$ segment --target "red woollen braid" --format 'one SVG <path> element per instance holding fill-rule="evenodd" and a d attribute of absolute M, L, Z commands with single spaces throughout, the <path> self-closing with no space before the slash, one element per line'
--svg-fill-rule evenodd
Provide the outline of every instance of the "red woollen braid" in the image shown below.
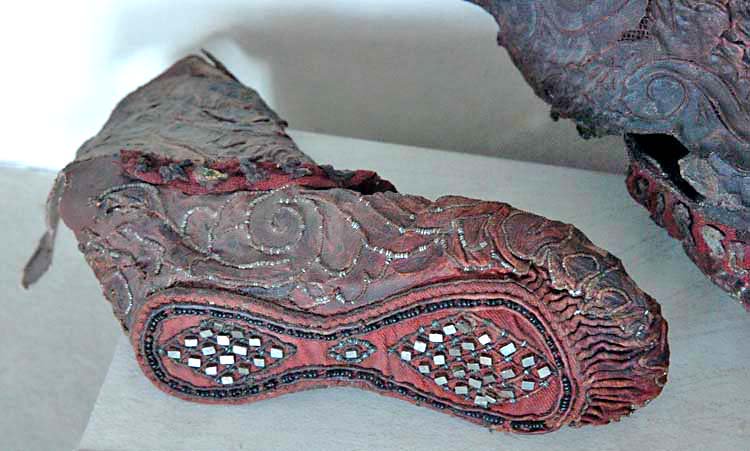
<path fill-rule="evenodd" d="M 628 191 L 634 199 L 649 210 L 652 219 L 660 226 L 665 228 L 671 237 L 681 241 L 686 253 L 696 265 L 717 285 L 736 296 L 746 310 L 750 310 L 750 293 L 747 289 L 750 283 L 750 233 L 745 227 L 737 227 L 713 218 L 708 209 L 702 208 L 692 199 L 675 186 L 651 160 L 642 157 L 634 149 L 638 146 L 635 142 L 628 140 L 629 151 L 631 160 L 626 181 Z"/>
<path fill-rule="evenodd" d="M 667 327 L 657 303 L 629 279 L 619 260 L 593 244 L 575 227 L 511 208 L 508 204 L 448 196 L 435 201 L 395 192 L 394 186 L 369 171 L 344 171 L 317 165 L 300 151 L 284 131 L 285 124 L 255 92 L 239 83 L 220 63 L 191 56 L 121 101 L 101 133 L 81 147 L 76 160 L 64 169 L 50 197 L 48 231 L 26 269 L 24 284 L 32 284 L 49 266 L 58 212 L 80 241 L 80 247 L 132 343 L 144 374 L 161 390 L 190 401 L 234 404 L 254 401 L 304 389 L 338 385 L 356 386 L 432 408 L 496 430 L 541 434 L 568 425 L 603 424 L 627 415 L 659 394 L 666 380 L 668 362 Z"/>

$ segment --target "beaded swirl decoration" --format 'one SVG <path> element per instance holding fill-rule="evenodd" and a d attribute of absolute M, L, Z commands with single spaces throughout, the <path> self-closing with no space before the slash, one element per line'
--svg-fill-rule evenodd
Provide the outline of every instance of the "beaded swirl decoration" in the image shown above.
<path fill-rule="evenodd" d="M 396 192 L 393 185 L 369 171 L 343 171 L 313 163 L 284 132 L 285 124 L 252 90 L 239 83 L 219 62 L 190 56 L 120 102 L 102 131 L 80 149 L 77 159 L 62 171 L 48 201 L 48 230 L 26 269 L 24 283 L 31 284 L 48 268 L 59 215 L 75 233 L 81 249 L 131 342 L 141 369 L 159 389 L 189 401 L 230 404 L 255 401 L 308 388 L 343 385 L 354 386 L 422 405 L 498 430 L 531 433 L 549 432 L 565 425 L 603 424 L 629 414 L 658 395 L 666 381 L 668 361 L 667 328 L 657 303 L 634 284 L 616 258 L 594 245 L 577 228 L 493 202 L 448 195 L 434 201 Z"/>
<path fill-rule="evenodd" d="M 624 133 L 630 165 L 626 185 L 633 198 L 649 210 L 653 220 L 681 242 L 688 256 L 714 282 L 734 296 L 750 311 L 750 3 L 746 0 L 535 0 L 519 1 L 497 0 L 468 0 L 489 12 L 499 24 L 498 40 L 539 97 L 551 105 L 552 118 L 573 118 L 583 138 Z"/>

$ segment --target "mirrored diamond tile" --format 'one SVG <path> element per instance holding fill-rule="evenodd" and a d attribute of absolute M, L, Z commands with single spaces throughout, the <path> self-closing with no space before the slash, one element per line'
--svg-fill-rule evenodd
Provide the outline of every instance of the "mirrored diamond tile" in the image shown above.
<path fill-rule="evenodd" d="M 407 361 L 411 361 L 412 357 L 411 352 L 407 351 L 401 351 L 401 353 L 400 355 L 402 360 Z"/>
<path fill-rule="evenodd" d="M 201 330 L 199 334 L 201 338 L 208 338 L 213 336 L 213 331 L 209 329 L 203 329 L 205 330 Z"/>
<path fill-rule="evenodd" d="M 238 372 L 240 375 L 245 376 L 250 374 L 250 370 L 246 367 L 242 366 L 238 368 Z"/>
<path fill-rule="evenodd" d="M 509 379 L 515 377 L 515 372 L 512 370 L 514 369 L 508 369 L 501 371 L 501 373 L 500 374 L 503 379 Z"/>
<path fill-rule="evenodd" d="M 261 358 L 253 358 L 253 364 L 257 367 L 261 368 L 265 367 L 265 359 Z"/>
<path fill-rule="evenodd" d="M 188 358 L 188 366 L 194 368 L 199 368 L 202 366 L 202 362 L 200 358 L 199 358 L 192 357 Z"/>
<path fill-rule="evenodd" d="M 464 395 L 468 394 L 468 387 L 464 385 L 456 385 L 454 390 L 456 394 L 460 395 Z"/>
<path fill-rule="evenodd" d="M 184 339 L 184 346 L 187 347 L 197 347 L 198 345 L 198 338 L 188 337 Z"/>
<path fill-rule="evenodd" d="M 438 333 L 430 333 L 428 337 L 429 341 L 433 343 L 442 343 L 443 341 L 443 335 Z"/>
<path fill-rule="evenodd" d="M 234 339 L 243 339 L 244 337 L 244 335 L 242 331 L 237 330 L 233 330 L 230 334 Z"/>
<path fill-rule="evenodd" d="M 180 359 L 181 357 L 181 352 L 178 350 L 168 350 L 167 352 L 167 356 L 172 359 Z"/>
<path fill-rule="evenodd" d="M 443 376 L 440 376 L 434 379 L 434 380 L 437 385 L 441 386 L 447 384 L 448 380 L 447 377 Z"/>
<path fill-rule="evenodd" d="M 445 356 L 440 354 L 438 354 L 433 356 L 433 361 L 435 365 L 444 365 L 446 360 L 445 361 Z"/>
<path fill-rule="evenodd" d="M 480 366 L 479 364 L 475 362 L 470 362 L 472 363 L 468 363 L 467 367 L 469 371 L 475 372 L 480 371 Z"/>
<path fill-rule="evenodd" d="M 543 367 L 537 370 L 537 372 L 538 376 L 542 379 L 544 379 L 550 376 L 552 374 L 551 373 L 550 369 L 546 366 Z"/>
<path fill-rule="evenodd" d="M 212 346 L 202 347 L 201 351 L 205 356 L 212 355 L 216 353 L 216 349 Z"/>
<path fill-rule="evenodd" d="M 447 335 L 452 335 L 456 333 L 457 331 L 456 327 L 452 324 L 449 324 L 444 327 L 443 328 L 443 332 Z"/>
<path fill-rule="evenodd" d="M 230 344 L 230 337 L 226 335 L 217 335 L 216 340 L 217 340 L 217 344 L 223 346 L 229 346 Z"/>
<path fill-rule="evenodd" d="M 486 407 L 488 403 L 487 398 L 483 396 L 479 395 L 477 395 L 474 400 L 474 404 L 484 407 Z"/>
<path fill-rule="evenodd" d="M 271 348 L 270 351 L 270 356 L 275 359 L 278 359 L 283 358 L 284 354 L 282 349 L 278 348 Z"/>
<path fill-rule="evenodd" d="M 453 376 L 457 378 L 464 378 L 466 374 L 465 370 L 461 369 L 458 369 L 453 371 Z"/>
<path fill-rule="evenodd" d="M 430 367 L 427 365 L 419 365 L 418 369 L 420 373 L 426 374 L 430 373 Z"/>
<path fill-rule="evenodd" d="M 491 343 L 492 340 L 488 334 L 484 334 L 478 338 L 479 343 L 482 345 L 486 345 L 490 343 Z"/>
<path fill-rule="evenodd" d="M 449 351 L 449 355 L 454 357 L 461 356 L 461 350 L 457 348 L 450 348 Z"/>
<path fill-rule="evenodd" d="M 471 351 L 475 350 L 475 346 L 474 343 L 470 342 L 462 342 L 461 345 L 462 349 Z"/>
<path fill-rule="evenodd" d="M 217 375 L 217 367 L 212 365 L 213 366 L 207 366 L 205 369 L 205 373 L 206 375 L 213 376 Z"/>
<path fill-rule="evenodd" d="M 345 353 L 345 357 L 348 359 L 356 359 L 358 356 L 358 354 L 356 350 L 347 350 Z"/>
<path fill-rule="evenodd" d="M 521 389 L 525 391 L 530 391 L 534 390 L 535 386 L 535 383 L 532 381 L 523 380 L 521 384 Z"/>
<path fill-rule="evenodd" d="M 259 347 L 262 345 L 261 340 L 260 338 L 255 337 L 248 339 L 248 345 L 251 347 Z"/>
<path fill-rule="evenodd" d="M 247 356 L 247 347 L 239 345 L 233 345 L 232 348 L 232 352 L 235 354 L 243 356 Z"/>
<path fill-rule="evenodd" d="M 479 361 L 481 365 L 487 366 L 491 366 L 492 365 L 492 361 L 491 357 L 487 356 L 480 356 L 480 357 Z"/>
<path fill-rule="evenodd" d="M 469 386 L 473 388 L 478 389 L 482 387 L 482 383 L 480 380 L 472 378 L 469 378 L 468 381 Z"/>
<path fill-rule="evenodd" d="M 503 356 L 507 357 L 511 355 L 517 351 L 516 347 L 512 342 L 507 344 L 500 348 L 500 351 Z"/>
<path fill-rule="evenodd" d="M 234 380 L 232 376 L 226 375 L 228 376 L 222 376 L 221 379 L 221 383 L 225 385 L 228 385 L 234 383 Z"/>
<path fill-rule="evenodd" d="M 221 355 L 219 358 L 219 363 L 223 365 L 231 365 L 235 363 L 235 359 L 233 355 Z"/>
<path fill-rule="evenodd" d="M 532 356 L 528 356 L 523 358 L 521 362 L 523 367 L 526 368 L 533 366 L 534 366 L 535 363 L 535 359 L 533 355 Z"/>
<path fill-rule="evenodd" d="M 418 352 L 425 352 L 427 347 L 426 343 L 419 341 L 415 341 L 413 347 L 414 350 Z"/>

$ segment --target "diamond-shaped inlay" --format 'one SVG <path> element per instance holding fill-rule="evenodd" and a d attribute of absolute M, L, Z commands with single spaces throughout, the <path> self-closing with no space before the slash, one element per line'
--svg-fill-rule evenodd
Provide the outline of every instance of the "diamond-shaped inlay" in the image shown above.
<path fill-rule="evenodd" d="M 390 351 L 406 365 L 412 368 L 423 377 L 430 379 L 438 386 L 459 396 L 474 405 L 487 408 L 494 404 L 515 402 L 522 397 L 528 397 L 548 386 L 549 378 L 558 373 L 557 369 L 547 361 L 543 353 L 533 348 L 524 340 L 471 313 L 464 313 L 420 326 L 417 330 L 401 339 Z"/>
<path fill-rule="evenodd" d="M 262 371 L 277 365 L 285 359 L 296 352 L 296 347 L 272 336 L 252 329 L 244 325 L 227 322 L 204 320 L 196 327 L 187 328 L 172 338 L 162 347 L 163 353 L 169 360 L 188 367 L 195 373 L 209 377 L 219 385 L 231 385 L 240 383 Z"/>
<path fill-rule="evenodd" d="M 374 345 L 367 341 L 349 337 L 332 346 L 328 351 L 328 356 L 338 361 L 342 361 L 354 363 L 358 363 L 364 360 L 374 353 L 376 349 Z M 407 357 L 408 351 L 404 351 L 401 357 Z"/>

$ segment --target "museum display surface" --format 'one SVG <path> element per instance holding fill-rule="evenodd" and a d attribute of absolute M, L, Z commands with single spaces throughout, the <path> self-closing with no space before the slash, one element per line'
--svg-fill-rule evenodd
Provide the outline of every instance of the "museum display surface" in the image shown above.
<path fill-rule="evenodd" d="M 603 424 L 629 414 L 658 395 L 666 382 L 668 361 L 667 328 L 658 304 L 633 283 L 618 259 L 593 244 L 575 227 L 519 210 L 506 204 L 454 196 L 432 200 L 396 192 L 394 185 L 368 170 L 346 171 L 316 164 L 285 134 L 285 124 L 254 91 L 240 84 L 223 65 L 208 55 L 210 62 L 196 56 L 187 57 L 120 102 L 101 132 L 82 146 L 73 162 L 60 173 L 48 201 L 48 230 L 25 270 L 24 285 L 31 285 L 48 269 L 59 216 L 74 231 L 81 249 L 132 344 L 141 369 L 159 389 L 184 399 L 209 403 L 243 403 L 306 389 L 342 385 L 363 388 L 442 411 L 494 429 L 525 433 L 549 432 L 565 425 Z"/>

